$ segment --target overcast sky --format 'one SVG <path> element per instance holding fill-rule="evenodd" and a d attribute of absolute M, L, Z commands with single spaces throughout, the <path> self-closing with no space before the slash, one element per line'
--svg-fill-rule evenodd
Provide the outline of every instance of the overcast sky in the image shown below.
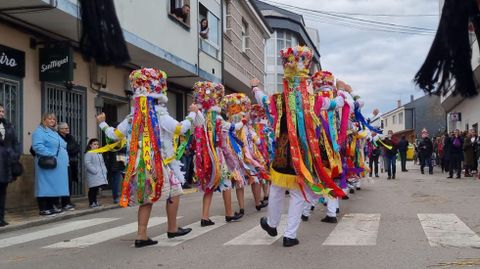
<path fill-rule="evenodd" d="M 418 35 L 373 31 L 368 31 L 340 25 L 336 22 L 313 14 L 304 16 L 307 26 L 318 29 L 320 36 L 320 49 L 322 69 L 331 71 L 338 78 L 343 80 L 352 85 L 355 93 L 361 96 L 365 102 L 363 113 L 368 114 L 375 108 L 379 108 L 381 112 L 386 112 L 396 107 L 397 100 L 401 99 L 403 104 L 409 101 L 412 94 L 417 98 L 423 96 L 423 92 L 416 88 L 411 81 L 425 59 L 435 35 Z M 301 0 L 271 0 L 276 2 L 292 5 L 298 7 L 318 10 L 351 13 L 384 14 L 439 14 L 439 0 L 433 0 Z M 369 17 L 353 15 L 347 15 L 359 18 L 432 29 L 437 30 L 439 16 L 420 17 L 416 16 L 402 17 Z"/>

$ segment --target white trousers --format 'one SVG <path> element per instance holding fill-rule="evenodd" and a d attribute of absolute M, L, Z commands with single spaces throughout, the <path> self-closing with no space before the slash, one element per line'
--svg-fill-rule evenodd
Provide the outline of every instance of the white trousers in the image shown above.
<path fill-rule="evenodd" d="M 297 231 L 300 225 L 304 202 L 305 201 L 302 194 L 300 190 L 295 190 L 289 189 L 290 197 L 287 224 L 285 228 L 284 237 L 294 239 L 297 235 Z M 268 209 L 268 215 L 267 222 L 269 226 L 275 228 L 279 225 L 283 209 L 284 202 L 285 198 L 285 189 L 271 184 L 270 189 Z"/>
<path fill-rule="evenodd" d="M 330 217 L 336 217 L 336 211 L 338 207 L 339 209 L 339 203 L 338 198 L 328 197 L 327 198 L 327 208 L 326 215 Z"/>

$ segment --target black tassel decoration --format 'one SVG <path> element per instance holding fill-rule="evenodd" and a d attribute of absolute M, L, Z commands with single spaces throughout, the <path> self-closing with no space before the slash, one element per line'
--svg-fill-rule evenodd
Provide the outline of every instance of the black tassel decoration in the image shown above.
<path fill-rule="evenodd" d="M 80 5 L 82 29 L 80 43 L 80 49 L 83 56 L 87 61 L 94 59 L 98 65 L 114 65 L 118 66 L 128 62 L 130 58 L 122 30 L 117 17 L 113 0 L 79 0 Z"/>
<path fill-rule="evenodd" d="M 475 84 L 471 63 L 471 57 L 472 53 L 470 45 L 468 29 L 469 19 L 474 14 L 478 14 L 479 11 L 475 0 L 446 0 L 442 10 L 442 14 L 436 35 L 427 57 L 421 68 L 415 76 L 414 81 L 419 87 L 429 94 L 446 95 L 449 90 L 453 90 L 452 94 L 455 95 L 459 94 L 464 97 L 470 97 L 478 94 Z"/>

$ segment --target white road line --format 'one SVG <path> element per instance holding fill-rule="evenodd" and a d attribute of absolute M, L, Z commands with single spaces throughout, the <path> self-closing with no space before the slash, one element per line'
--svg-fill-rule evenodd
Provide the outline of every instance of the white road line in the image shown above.
<path fill-rule="evenodd" d="M 480 247 L 480 237 L 474 232 L 454 214 L 417 214 L 425 233 L 429 241 L 430 246 L 434 247 L 441 246 L 464 247 Z"/>
<path fill-rule="evenodd" d="M 3 239 L 0 239 L 0 248 L 2 248 L 10 246 L 24 243 L 48 237 L 70 232 L 101 224 L 113 221 L 118 220 L 118 218 L 93 218 L 95 219 L 81 220 L 73 221 L 53 226 L 49 226 L 49 228 L 16 236 Z"/>
<path fill-rule="evenodd" d="M 337 225 L 322 245 L 337 246 L 361 246 L 376 245 L 376 241 L 377 237 L 380 219 L 380 214 L 346 214 Z"/>
<path fill-rule="evenodd" d="M 121 226 L 105 230 L 95 233 L 65 241 L 56 243 L 42 248 L 83 248 L 119 237 L 136 232 L 137 230 L 137 222 L 132 223 L 126 224 Z M 167 222 L 167 217 L 154 217 L 149 220 L 148 227 L 156 226 Z"/>
<path fill-rule="evenodd" d="M 235 238 L 225 243 L 224 245 L 270 245 L 280 238 L 283 234 L 286 225 L 287 215 L 282 215 L 280 223 L 277 228 L 278 236 L 274 237 L 269 236 L 261 227 L 259 223 L 255 227 Z"/>
<path fill-rule="evenodd" d="M 184 242 L 200 236 L 213 230 L 221 227 L 226 224 L 224 216 L 214 216 L 210 218 L 216 224 L 214 225 L 205 227 L 201 227 L 199 221 L 186 226 L 183 228 L 191 228 L 192 230 L 190 233 L 184 236 L 169 239 L 165 233 L 157 237 L 153 238 L 153 240 L 158 240 L 158 244 L 153 246 L 171 247 L 176 246 Z"/>

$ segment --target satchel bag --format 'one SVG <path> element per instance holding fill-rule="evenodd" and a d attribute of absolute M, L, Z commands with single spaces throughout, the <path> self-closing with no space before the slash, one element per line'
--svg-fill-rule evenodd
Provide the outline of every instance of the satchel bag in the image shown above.
<path fill-rule="evenodd" d="M 45 169 L 55 169 L 57 165 L 57 161 L 56 158 L 58 155 L 60 146 L 60 142 L 57 149 L 57 151 L 56 156 L 40 156 L 38 160 L 38 164 L 40 168 Z"/>

